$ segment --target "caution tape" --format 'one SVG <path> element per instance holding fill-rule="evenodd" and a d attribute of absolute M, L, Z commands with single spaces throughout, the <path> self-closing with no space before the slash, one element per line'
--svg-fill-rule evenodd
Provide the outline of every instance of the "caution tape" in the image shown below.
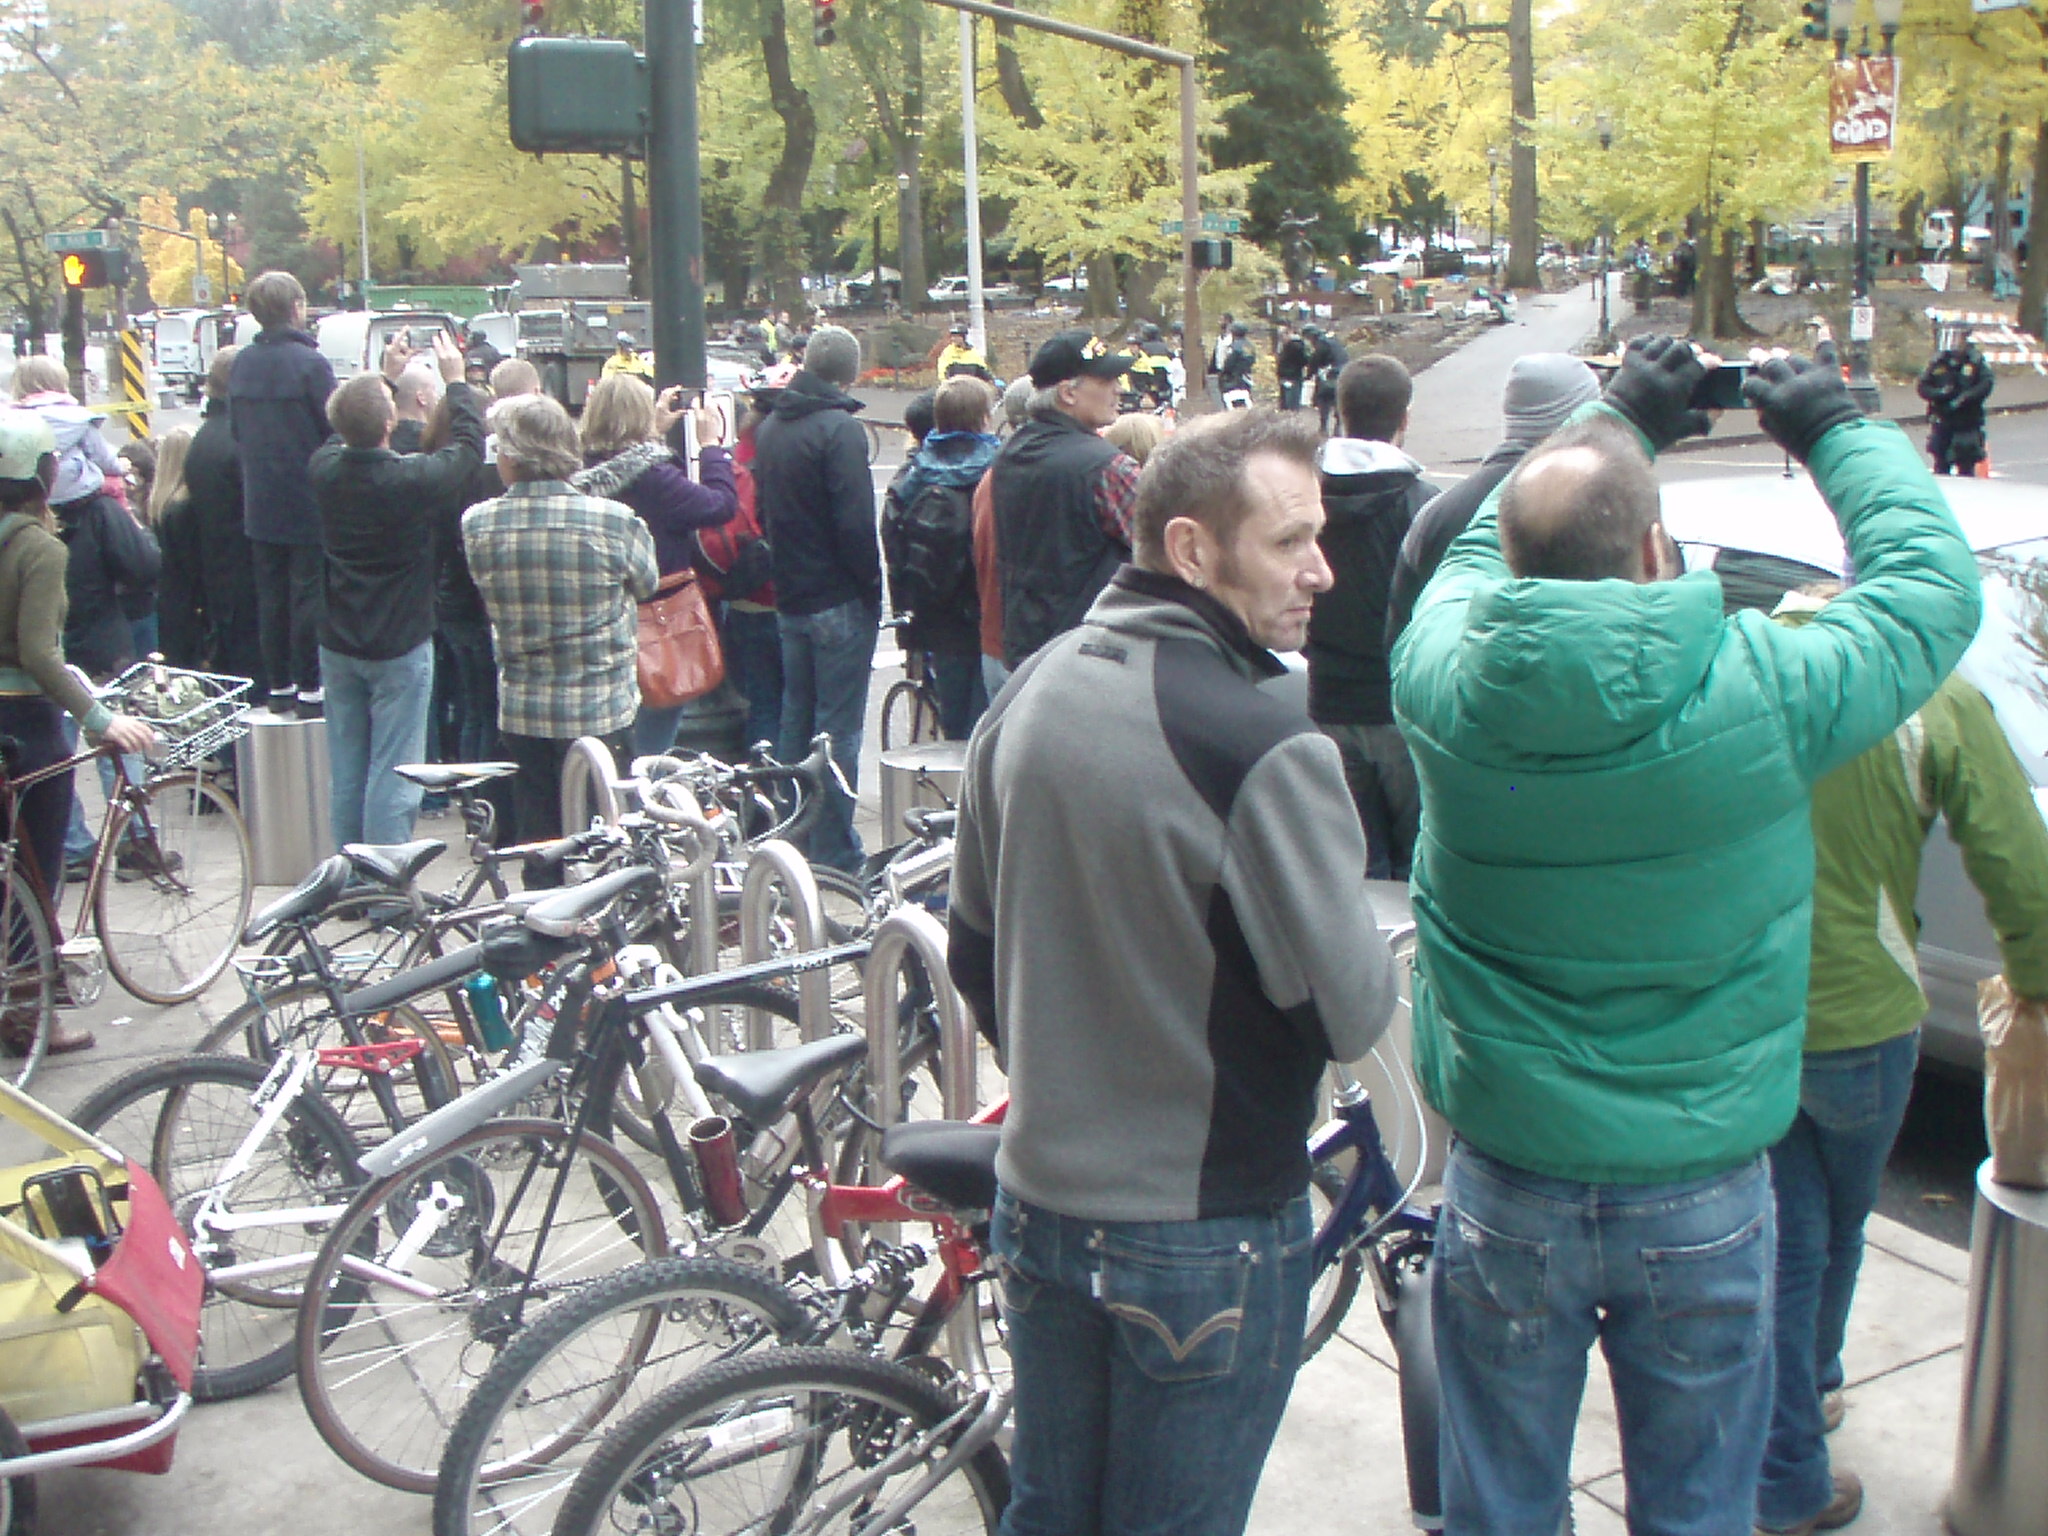
<path fill-rule="evenodd" d="M 2011 318 L 1997 313 L 1949 310 L 1930 307 L 1925 310 L 1926 317 L 1936 326 L 1960 326 L 1967 329 L 1970 340 L 1978 346 L 1988 364 L 2003 366 L 2032 366 L 2037 373 L 2048 375 L 2048 353 L 2036 337 L 2018 328 Z"/>

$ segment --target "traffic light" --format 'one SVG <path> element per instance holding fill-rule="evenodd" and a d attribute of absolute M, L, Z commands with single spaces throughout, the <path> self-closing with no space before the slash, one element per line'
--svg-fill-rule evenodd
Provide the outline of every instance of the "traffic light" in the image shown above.
<path fill-rule="evenodd" d="M 1853 22 L 1854 0 L 1803 0 L 1800 13 L 1805 18 L 1801 30 L 1804 37 L 1813 41 L 1845 40 Z"/>
<path fill-rule="evenodd" d="M 64 253 L 59 263 L 63 287 L 80 290 L 123 286 L 127 279 L 127 254 L 119 250 L 89 250 Z"/>
<path fill-rule="evenodd" d="M 1234 257 L 1234 246 L 1232 241 L 1225 239 L 1198 239 L 1191 242 L 1192 265 L 1195 270 L 1232 270 Z"/>
<path fill-rule="evenodd" d="M 544 0 L 521 0 L 523 35 L 529 36 L 538 35 L 544 31 L 546 10 Z"/>
<path fill-rule="evenodd" d="M 831 45 L 836 37 L 837 0 L 813 0 L 814 12 L 814 43 L 821 47 Z"/>

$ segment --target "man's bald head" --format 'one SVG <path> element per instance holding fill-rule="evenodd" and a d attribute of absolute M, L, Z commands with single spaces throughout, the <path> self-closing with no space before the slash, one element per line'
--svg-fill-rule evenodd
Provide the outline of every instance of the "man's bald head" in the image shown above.
<path fill-rule="evenodd" d="M 507 358 L 498 363 L 491 372 L 489 383 L 493 397 L 500 399 L 541 393 L 540 375 L 532 363 L 522 358 Z"/>
<path fill-rule="evenodd" d="M 1648 459 L 1624 428 L 1592 418 L 1561 430 L 1523 460 L 1504 485 L 1498 515 L 1503 556 L 1516 576 L 1577 580 L 1621 579 L 1638 582 L 1654 578 L 1659 568 L 1652 534 L 1661 514 L 1658 487 Z"/>
<path fill-rule="evenodd" d="M 443 391 L 443 382 L 438 371 L 431 361 L 416 358 L 405 366 L 392 387 L 398 419 L 424 422 L 431 414 Z"/>

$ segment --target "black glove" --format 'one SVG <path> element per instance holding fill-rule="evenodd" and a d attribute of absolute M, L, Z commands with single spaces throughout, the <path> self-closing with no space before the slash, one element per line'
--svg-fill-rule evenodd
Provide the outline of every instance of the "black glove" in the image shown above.
<path fill-rule="evenodd" d="M 1826 362 L 1790 357 L 1771 359 L 1753 368 L 1743 387 L 1743 399 L 1757 411 L 1764 430 L 1790 454 L 1804 463 L 1825 432 L 1842 422 L 1860 420 L 1863 414 L 1849 395 L 1838 367 Z"/>
<path fill-rule="evenodd" d="M 1689 343 L 1680 338 L 1654 335 L 1630 340 L 1619 369 L 1605 389 L 1604 400 L 1637 427 L 1659 454 L 1685 437 L 1708 434 L 1713 421 L 1708 412 L 1691 407 L 1691 398 L 1707 371 Z"/>

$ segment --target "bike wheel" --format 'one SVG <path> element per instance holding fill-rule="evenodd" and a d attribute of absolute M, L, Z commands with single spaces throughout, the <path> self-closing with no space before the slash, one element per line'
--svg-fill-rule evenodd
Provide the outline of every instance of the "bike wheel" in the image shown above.
<path fill-rule="evenodd" d="M 614 1130 L 645 1151 L 658 1153 L 661 1146 L 650 1119 L 653 1114 L 668 1116 L 679 1140 L 688 1139 L 688 1112 L 665 1063 L 649 1049 L 645 1064 L 637 1070 L 618 1052 L 619 1071 L 608 1083 L 592 1083 L 590 1129 L 609 1140 Z M 795 996 L 779 988 L 765 985 L 747 988 L 722 1001 L 722 1007 L 762 1009 L 784 1023 L 790 1041 L 798 1039 L 798 1006 Z M 727 1050 L 726 1044 L 712 1039 L 705 1010 L 689 1010 L 684 1026 L 694 1028 L 712 1055 Z"/>
<path fill-rule="evenodd" d="M 905 679 L 894 683 L 886 693 L 881 714 L 880 739 L 883 752 L 940 739 L 941 733 L 936 705 L 928 689 L 922 684 Z M 884 836 L 888 841 L 900 837 L 900 828 L 884 828 Z"/>
<path fill-rule="evenodd" d="M 303 1093 L 291 1103 L 214 1211 L 239 1221 L 283 1210 L 301 1214 L 291 1222 L 236 1224 L 231 1230 L 198 1232 L 195 1219 L 222 1178 L 223 1166 L 245 1146 L 261 1117 L 251 1100 L 267 1075 L 264 1066 L 232 1056 L 191 1056 L 148 1065 L 101 1086 L 70 1117 L 146 1167 L 159 1185 L 208 1275 L 227 1266 L 300 1256 L 304 1267 L 266 1279 L 208 1284 L 201 1314 L 202 1350 L 192 1389 L 201 1402 L 244 1396 L 281 1380 L 292 1371 L 294 1320 L 301 1293 L 299 1277 L 312 1263 L 319 1241 L 362 1182 L 355 1138 L 316 1093 Z M 304 1218 L 307 1210 L 333 1212 L 326 1221 Z"/>
<path fill-rule="evenodd" d="M 363 1188 L 327 1239 L 308 1277 L 296 1335 L 300 1392 L 317 1431 L 342 1459 L 373 1480 L 411 1492 L 431 1493 L 448 1431 L 469 1393 L 524 1324 L 530 1311 L 631 1263 L 666 1253 L 666 1232 L 653 1192 L 628 1160 L 606 1141 L 587 1133 L 574 1145 L 570 1129 L 553 1120 L 495 1120 L 460 1137 L 426 1163 Z M 568 1175 L 551 1221 L 548 1214 L 564 1166 Z"/>
<path fill-rule="evenodd" d="M 31 1536 L 35 1525 L 38 1504 L 35 1478 L 31 1475 L 0 1479 L 0 1536 Z M 0 1467 L 8 1460 L 28 1456 L 30 1449 L 12 1417 L 0 1409 Z"/>
<path fill-rule="evenodd" d="M 759 1270 L 721 1258 L 660 1258 L 619 1271 L 543 1312 L 500 1356 L 477 1386 L 450 1433 L 435 1488 L 433 1536 L 546 1536 L 563 1496 L 603 1431 L 666 1387 L 705 1365 L 794 1335 L 807 1316 L 787 1291 Z"/>
<path fill-rule="evenodd" d="M 838 1350 L 785 1348 L 709 1367 L 655 1397 L 608 1435 L 570 1489 L 554 1528 L 554 1536 L 607 1536 L 620 1531 L 684 1531 L 701 1536 L 788 1530 L 801 1518 L 806 1532 L 865 1530 L 873 1514 L 921 1480 L 946 1454 L 973 1408 L 961 1408 L 932 1380 L 895 1363 Z M 1009 1495 L 1009 1474 L 1000 1451 L 991 1444 L 976 1452 L 914 1506 L 918 1536 L 957 1536 L 995 1530 Z M 813 1518 L 832 1504 L 844 1501 L 828 1524 Z"/>
<path fill-rule="evenodd" d="M 417 1040 L 424 1048 L 409 1062 L 386 1074 L 391 1091 L 389 1104 L 380 1099 L 367 1072 L 349 1068 L 322 1068 L 317 1073 L 322 1094 L 358 1138 L 372 1146 L 457 1096 L 460 1090 L 454 1060 L 439 1030 L 410 1005 L 402 1004 L 355 1021 L 361 1044 L 386 1044 Z M 292 982 L 246 1001 L 227 1015 L 202 1038 L 198 1049 L 205 1052 L 245 1050 L 251 1059 L 266 1066 L 291 1045 L 313 1050 L 354 1043 L 334 1012 L 328 995 L 317 982 L 308 979 Z"/>
<path fill-rule="evenodd" d="M 188 1000 L 207 988 L 227 967 L 249 916 L 253 887 L 252 856 L 246 827 L 233 801 L 204 775 L 183 772 L 152 783 L 142 812 L 126 806 L 117 812 L 112 849 L 133 866 L 103 869 L 95 896 L 95 925 L 111 972 L 124 989 L 143 1001 L 166 1005 Z"/>
<path fill-rule="evenodd" d="M 1313 1278 L 1302 1356 L 1304 1360 L 1313 1357 L 1336 1333 L 1357 1294 L 1364 1263 L 1356 1248 L 1344 1252 L 1335 1263 L 1318 1272 Z M 1343 1170 L 1326 1161 L 1312 1168 L 1310 1191 L 1315 1229 L 1319 1231 L 1343 1197 L 1347 1181 Z"/>
<path fill-rule="evenodd" d="M 4 936 L 4 950 L 0 950 L 0 1030 L 6 1038 L 6 1072 L 16 1087 L 25 1087 L 43 1062 L 54 1027 L 59 974 L 56 942 L 50 914 L 21 868 L 10 865 L 0 886 L 0 936 Z"/>

